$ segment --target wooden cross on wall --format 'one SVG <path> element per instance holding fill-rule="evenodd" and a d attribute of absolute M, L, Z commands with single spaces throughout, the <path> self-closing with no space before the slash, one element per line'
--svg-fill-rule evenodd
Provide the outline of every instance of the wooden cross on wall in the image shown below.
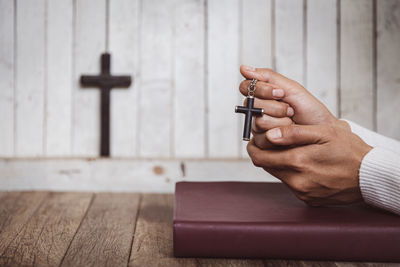
<path fill-rule="evenodd" d="M 101 91 L 101 102 L 100 109 L 101 117 L 100 148 L 100 155 L 103 157 L 108 157 L 110 154 L 110 92 L 113 88 L 118 87 L 129 87 L 131 84 L 131 76 L 114 76 L 110 74 L 110 53 L 103 53 L 101 56 L 101 73 L 98 75 L 82 75 L 80 79 L 81 85 L 88 87 L 98 87 Z"/>

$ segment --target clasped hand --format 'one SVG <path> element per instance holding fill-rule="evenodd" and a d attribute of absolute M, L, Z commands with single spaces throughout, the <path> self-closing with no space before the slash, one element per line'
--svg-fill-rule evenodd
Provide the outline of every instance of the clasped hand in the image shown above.
<path fill-rule="evenodd" d="M 282 181 L 291 189 L 298 198 L 313 206 L 326 205 L 347 204 L 362 200 L 359 184 L 359 170 L 363 158 L 372 148 L 356 135 L 352 133 L 349 125 L 344 121 L 338 119 L 317 99 L 298 83 L 283 76 L 269 69 L 256 69 L 242 65 L 240 70 L 245 79 L 240 85 L 239 89 L 242 94 L 247 95 L 247 88 L 252 78 L 257 80 L 255 95 L 255 107 L 265 109 L 263 116 L 255 118 L 252 128 L 253 137 L 246 148 L 255 166 L 262 168 Z"/>

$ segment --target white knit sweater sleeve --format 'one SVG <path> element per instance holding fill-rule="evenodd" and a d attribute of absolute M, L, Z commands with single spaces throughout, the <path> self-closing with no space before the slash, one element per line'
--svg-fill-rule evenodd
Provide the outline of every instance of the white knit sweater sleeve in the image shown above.
<path fill-rule="evenodd" d="M 400 215 L 400 142 L 395 140 L 378 134 L 362 127 L 350 121 L 346 120 L 349 124 L 352 130 L 352 132 L 356 134 L 368 144 L 374 148 L 365 155 L 362 161 L 359 173 L 359 179 L 361 191 L 364 201 L 369 204 L 395 213 Z"/>

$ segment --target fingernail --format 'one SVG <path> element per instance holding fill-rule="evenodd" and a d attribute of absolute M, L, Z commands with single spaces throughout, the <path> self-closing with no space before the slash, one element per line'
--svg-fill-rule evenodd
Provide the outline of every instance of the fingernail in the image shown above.
<path fill-rule="evenodd" d="M 280 139 L 282 137 L 282 133 L 280 129 L 281 128 L 276 128 L 272 129 L 267 132 L 268 138 L 273 139 Z"/>
<path fill-rule="evenodd" d="M 256 71 L 256 69 L 250 66 L 244 65 L 243 64 L 243 68 L 245 71 L 249 71 L 252 72 Z"/>
<path fill-rule="evenodd" d="M 275 97 L 279 97 L 279 98 L 284 96 L 284 90 L 280 89 L 273 89 L 272 91 L 272 95 Z"/>
<path fill-rule="evenodd" d="M 287 116 L 291 117 L 292 116 L 294 115 L 294 109 L 292 107 L 288 107 L 287 112 Z"/>

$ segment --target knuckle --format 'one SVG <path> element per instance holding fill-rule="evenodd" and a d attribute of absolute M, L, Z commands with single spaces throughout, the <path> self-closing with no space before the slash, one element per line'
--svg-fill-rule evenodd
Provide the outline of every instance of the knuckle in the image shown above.
<path fill-rule="evenodd" d="M 266 81 L 270 80 L 272 75 L 273 75 L 274 71 L 272 69 L 268 68 L 260 68 L 262 69 L 257 69 L 258 72 L 259 70 L 262 74 L 264 81 Z"/>
<path fill-rule="evenodd" d="M 263 73 L 267 75 L 269 75 L 273 73 L 274 71 L 270 68 L 262 68 Z"/>
<path fill-rule="evenodd" d="M 247 151 L 247 153 L 248 153 L 251 158 L 253 154 L 253 151 L 251 147 L 252 143 L 252 141 L 251 141 L 249 142 L 248 143 L 246 147 Z"/>
<path fill-rule="evenodd" d="M 257 117 L 254 121 L 257 128 L 260 129 L 266 130 L 266 124 L 267 120 L 264 117 L 264 116 L 260 117 Z"/>
<path fill-rule="evenodd" d="M 248 87 L 247 86 L 248 80 L 244 80 L 240 83 L 240 87 L 239 85 L 240 89 L 244 89 Z"/>
<path fill-rule="evenodd" d="M 247 92 L 248 82 L 249 84 L 248 80 L 244 80 L 240 83 L 239 87 L 239 91 L 243 93 L 246 93 Z"/>
<path fill-rule="evenodd" d="M 257 153 L 253 153 L 253 155 L 251 157 L 253 163 L 256 167 L 260 167 L 264 164 L 262 164 L 262 159 L 260 154 L 259 152 Z"/>
<path fill-rule="evenodd" d="M 305 182 L 300 179 L 294 179 L 291 183 L 290 185 L 294 191 L 295 190 L 299 195 L 303 196 L 307 196 L 308 191 L 308 187 L 307 187 Z"/>
<path fill-rule="evenodd" d="M 334 137 L 338 136 L 338 132 L 337 128 L 332 125 L 330 125 L 327 127 L 328 133 L 329 135 Z"/>
<path fill-rule="evenodd" d="M 271 99 L 272 97 L 272 87 L 268 84 L 260 82 L 257 88 L 259 88 L 258 92 L 261 97 L 265 99 Z"/>
<path fill-rule="evenodd" d="M 283 126 L 290 126 L 294 124 L 293 120 L 290 118 L 286 117 L 282 119 L 283 121 Z"/>
<path fill-rule="evenodd" d="M 300 134 L 300 128 L 297 126 L 296 125 L 289 127 L 285 127 L 284 131 L 285 131 L 286 134 L 292 136 L 296 136 Z"/>
<path fill-rule="evenodd" d="M 293 152 L 288 155 L 288 159 L 289 165 L 295 168 L 296 169 L 300 169 L 304 167 L 305 161 L 306 157 L 301 153 Z"/>
<path fill-rule="evenodd" d="M 284 117 L 287 116 L 288 104 L 280 102 L 276 102 L 279 103 L 279 107 L 277 111 L 280 114 L 278 115 Z"/>

